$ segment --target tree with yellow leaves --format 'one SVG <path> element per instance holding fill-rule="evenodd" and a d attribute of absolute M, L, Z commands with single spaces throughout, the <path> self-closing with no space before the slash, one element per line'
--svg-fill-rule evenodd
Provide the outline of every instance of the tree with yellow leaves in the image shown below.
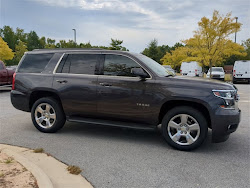
<path fill-rule="evenodd" d="M 14 55 L 14 54 L 10 48 L 9 47 L 7 43 L 0 37 L 0 60 L 4 61 L 5 60 L 9 60 L 13 59 Z"/>
<path fill-rule="evenodd" d="M 233 18 L 230 12 L 224 17 L 220 15 L 218 11 L 215 10 L 211 19 L 204 17 L 198 23 L 199 28 L 194 32 L 194 36 L 188 40 L 182 41 L 186 46 L 178 48 L 171 53 L 167 53 L 161 60 L 164 64 L 173 64 L 178 67 L 182 62 L 187 61 L 195 61 L 199 62 L 203 66 L 209 66 L 211 71 L 211 66 L 217 66 L 221 65 L 224 60 L 232 55 L 245 56 L 246 54 L 243 46 L 233 42 L 228 38 L 230 34 L 233 34 L 236 30 L 239 31 L 242 24 L 235 22 L 235 18 Z"/>

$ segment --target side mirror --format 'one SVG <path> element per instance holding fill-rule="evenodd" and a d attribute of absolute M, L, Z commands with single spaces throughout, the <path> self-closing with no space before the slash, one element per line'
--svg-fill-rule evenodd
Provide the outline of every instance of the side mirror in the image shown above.
<path fill-rule="evenodd" d="M 139 77 L 143 80 L 146 80 L 144 79 L 149 78 L 149 75 L 141 68 L 132 68 L 131 70 L 131 74 L 135 76 Z"/>

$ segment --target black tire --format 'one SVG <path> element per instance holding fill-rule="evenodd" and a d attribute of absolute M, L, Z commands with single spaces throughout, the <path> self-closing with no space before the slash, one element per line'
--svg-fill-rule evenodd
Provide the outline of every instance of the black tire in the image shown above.
<path fill-rule="evenodd" d="M 208 129 L 208 125 L 207 121 L 201 112 L 191 107 L 185 106 L 180 106 L 174 108 L 167 112 L 162 121 L 162 132 L 163 136 L 169 145 L 179 150 L 185 150 L 183 151 L 193 150 L 197 148 L 203 143 L 207 136 Z M 171 131 L 172 127 L 169 134 L 169 123 L 172 118 L 179 117 L 177 116 L 181 114 L 187 114 L 188 116 L 189 121 L 193 121 L 194 120 L 189 118 L 194 118 L 198 124 L 199 130 L 199 135 L 197 130 L 197 132 L 196 141 L 189 145 L 181 145 L 182 143 L 177 143 L 171 139 L 170 134 L 172 135 Z M 180 142 L 185 142 L 186 135 L 183 136 L 179 136 L 184 140 Z M 182 124 L 182 128 L 188 127 L 186 124 L 185 127 Z M 188 131 L 183 131 L 188 134 Z M 187 140 L 186 138 L 186 142 L 188 142 Z M 193 132 L 190 133 L 193 134 Z M 182 130 L 177 130 L 180 131 Z M 185 143 L 188 144 L 190 143 Z"/>
<path fill-rule="evenodd" d="M 46 133 L 52 133 L 56 132 L 61 129 L 64 125 L 66 120 L 64 112 L 59 102 L 53 98 L 47 97 L 49 98 L 41 98 L 36 101 L 33 105 L 31 111 L 31 116 L 34 126 L 40 131 Z M 45 128 L 39 125 L 36 120 L 36 110 L 39 105 L 43 105 L 41 104 L 47 104 L 51 106 L 56 118 L 52 119 L 53 121 L 54 119 L 53 124 L 51 127 Z"/>

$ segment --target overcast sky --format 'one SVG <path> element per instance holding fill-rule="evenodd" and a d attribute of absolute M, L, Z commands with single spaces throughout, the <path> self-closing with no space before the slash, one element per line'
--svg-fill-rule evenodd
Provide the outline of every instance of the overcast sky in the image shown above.
<path fill-rule="evenodd" d="M 66 40 L 73 39 L 73 33 L 72 28 L 75 28 L 77 32 L 77 43 L 84 43 L 89 42 L 93 45 L 103 45 L 108 46 L 111 38 L 123 40 L 123 45 L 131 51 L 137 52 L 141 52 L 153 38 L 157 38 L 159 45 L 172 45 L 185 39 L 192 37 L 193 31 L 197 29 L 197 22 L 204 16 L 211 18 L 214 9 L 218 10 L 222 15 L 232 11 L 232 16 L 240 17 L 238 21 L 243 24 L 242 29 L 237 35 L 237 42 L 241 43 L 241 41 L 250 38 L 250 0 L 133 0 L 45 0 L 0 0 L 0 25 L 1 29 L 5 25 L 9 25 L 14 29 L 17 27 L 21 28 L 28 32 L 32 30 L 36 31 L 39 36 L 44 36 L 58 40 L 62 39 Z M 230 37 L 234 40 L 234 35 Z"/>

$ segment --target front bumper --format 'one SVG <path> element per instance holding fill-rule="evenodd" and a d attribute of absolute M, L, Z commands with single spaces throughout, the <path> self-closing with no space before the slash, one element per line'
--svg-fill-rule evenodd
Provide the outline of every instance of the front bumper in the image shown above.
<path fill-rule="evenodd" d="M 212 78 L 213 79 L 221 80 L 224 80 L 224 76 L 220 75 L 212 75 L 211 79 Z M 211 75 L 207 75 L 207 78 L 209 78 L 211 77 L 209 76 Z"/>
<path fill-rule="evenodd" d="M 216 143 L 226 141 L 229 137 L 230 133 L 234 132 L 237 129 L 240 122 L 241 116 L 241 110 L 239 109 L 235 109 L 233 110 L 220 108 L 218 109 L 217 109 L 212 120 L 212 141 Z"/>

